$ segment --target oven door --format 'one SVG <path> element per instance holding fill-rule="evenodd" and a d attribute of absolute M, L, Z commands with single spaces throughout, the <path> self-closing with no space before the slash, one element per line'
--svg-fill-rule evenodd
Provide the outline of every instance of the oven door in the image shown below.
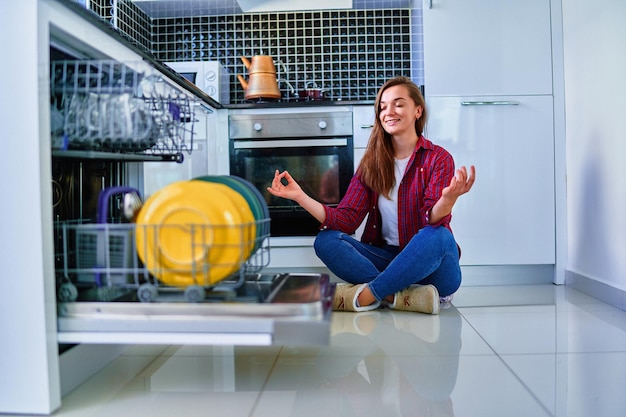
<path fill-rule="evenodd" d="M 337 137 L 299 138 L 230 140 L 230 173 L 250 181 L 263 195 L 268 205 L 271 221 L 270 232 L 271 236 L 315 236 L 319 230 L 320 223 L 294 201 L 273 196 L 267 191 L 276 170 L 289 172 L 307 194 L 318 201 L 335 207 L 345 194 L 354 171 L 353 152 L 353 138 L 349 136 Z"/>

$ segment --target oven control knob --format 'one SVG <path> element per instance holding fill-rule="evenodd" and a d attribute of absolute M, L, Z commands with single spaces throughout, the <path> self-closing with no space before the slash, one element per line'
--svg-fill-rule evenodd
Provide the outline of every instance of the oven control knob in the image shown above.
<path fill-rule="evenodd" d="M 259 132 L 260 131 L 262 130 L 262 124 L 257 122 L 258 123 L 254 123 L 253 127 L 255 131 Z"/>
<path fill-rule="evenodd" d="M 322 121 L 319 122 L 318 125 L 320 128 L 321 129 L 325 129 L 327 126 L 327 122 L 322 120 Z"/>

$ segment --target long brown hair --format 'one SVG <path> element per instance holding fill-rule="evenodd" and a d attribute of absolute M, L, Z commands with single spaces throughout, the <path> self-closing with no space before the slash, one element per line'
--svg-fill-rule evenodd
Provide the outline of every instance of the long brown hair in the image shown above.
<path fill-rule="evenodd" d="M 391 86 L 403 85 L 407 89 L 409 96 L 417 106 L 422 106 L 422 116 L 415 121 L 415 129 L 418 137 L 422 135 L 427 119 L 427 112 L 424 98 L 418 86 L 407 77 L 400 76 L 389 80 L 380 88 L 375 101 L 375 120 L 366 150 L 357 171 L 363 183 L 377 193 L 388 198 L 395 182 L 394 169 L 394 152 L 391 137 L 383 128 L 380 119 L 381 108 L 380 103 L 383 92 Z"/>

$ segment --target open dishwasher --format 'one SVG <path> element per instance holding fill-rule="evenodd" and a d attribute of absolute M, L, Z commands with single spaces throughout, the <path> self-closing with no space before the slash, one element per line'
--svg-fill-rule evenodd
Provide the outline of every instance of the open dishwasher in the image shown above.
<path fill-rule="evenodd" d="M 250 196 L 240 188 L 238 192 L 247 199 L 253 215 L 227 224 L 202 221 L 206 216 L 192 214 L 205 208 L 183 206 L 180 196 L 169 199 L 177 208 L 147 220 L 146 207 L 136 203 L 142 196 L 142 164 L 180 164 L 193 148 L 197 101 L 192 93 L 168 81 L 163 75 L 144 63 L 123 63 L 107 60 L 63 60 L 51 61 L 51 121 L 55 262 L 57 289 L 58 343 L 98 343 L 269 345 L 273 344 L 314 345 L 328 344 L 332 298 L 335 289 L 327 274 L 309 273 L 267 273 L 263 270 L 269 263 L 269 215 L 262 196 L 256 196 L 257 211 Z M 206 188 L 202 202 L 188 192 L 183 200 L 191 204 L 222 204 L 224 197 L 216 188 Z M 200 179 L 189 178 L 181 187 L 202 180 L 223 186 L 233 179 L 207 176 Z M 143 204 L 154 203 L 152 197 Z"/>

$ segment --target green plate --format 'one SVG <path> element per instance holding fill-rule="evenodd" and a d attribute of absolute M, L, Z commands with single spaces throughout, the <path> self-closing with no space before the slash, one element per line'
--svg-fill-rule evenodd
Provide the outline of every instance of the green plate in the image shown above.
<path fill-rule="evenodd" d="M 242 183 L 250 189 L 256 196 L 259 204 L 263 213 L 262 219 L 269 220 L 270 218 L 269 207 L 268 209 L 267 203 L 264 198 L 260 191 L 250 182 L 243 178 L 236 176 L 232 175 L 229 177 Z M 270 226 L 269 221 L 265 221 L 261 227 L 263 230 L 263 235 L 269 236 L 270 231 Z"/>
<path fill-rule="evenodd" d="M 196 180 L 224 184 L 240 194 L 248 204 L 256 221 L 264 220 L 269 218 L 269 211 L 266 203 L 259 191 L 250 183 L 246 184 L 247 181 L 235 176 L 219 175 L 209 175 L 193 178 Z M 256 251 L 262 241 L 262 237 L 269 234 L 269 222 L 262 222 L 256 226 L 256 242 L 254 251 Z"/>

